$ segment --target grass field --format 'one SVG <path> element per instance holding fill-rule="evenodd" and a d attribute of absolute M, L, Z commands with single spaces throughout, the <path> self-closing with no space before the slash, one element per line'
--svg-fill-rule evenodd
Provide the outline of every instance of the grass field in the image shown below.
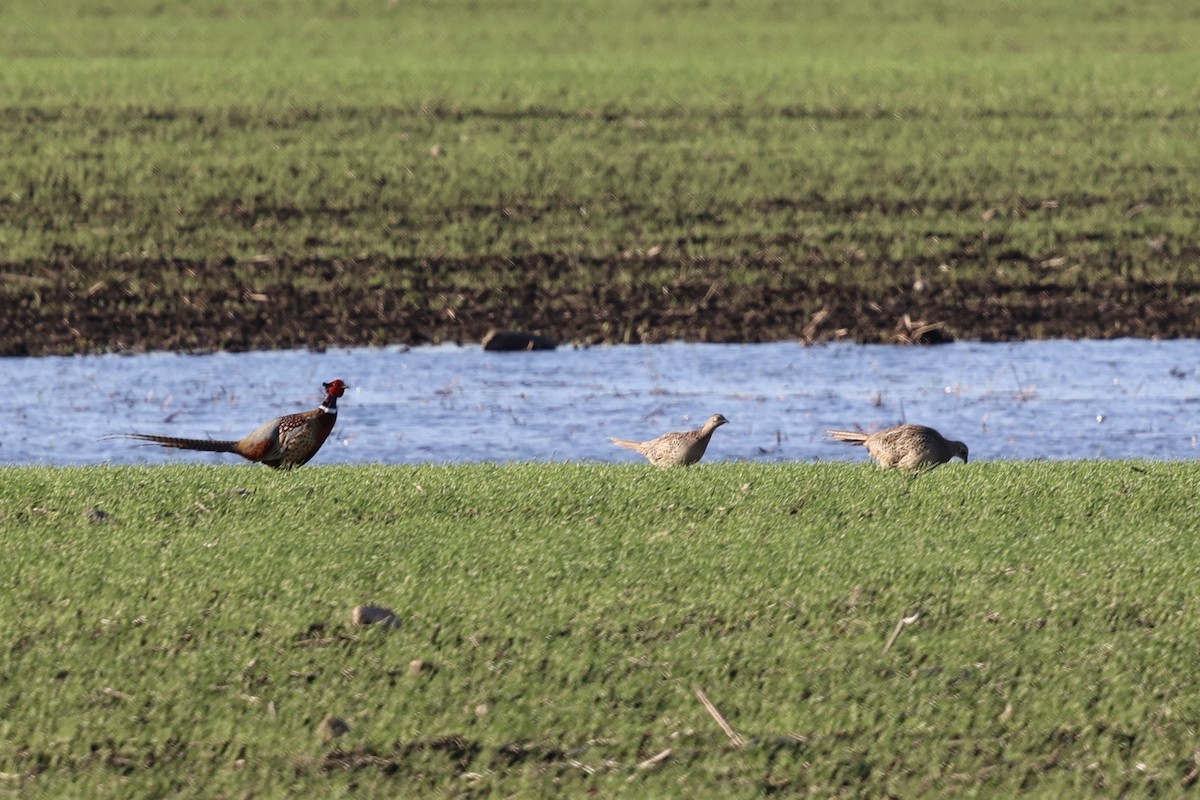
<path fill-rule="evenodd" d="M 1197 779 L 1196 730 L 1200 724 L 1195 507 L 1200 481 L 1195 465 L 1145 462 L 951 464 L 914 480 L 861 465 L 704 465 L 685 471 L 591 465 L 313 468 L 282 474 L 249 466 L 0 470 L 0 540 L 5 551 L 0 631 L 0 794 L 25 797 L 539 796 L 850 796 L 1179 795 Z M 350 609 L 365 601 L 395 608 L 405 623 L 395 630 L 351 627 Z M 327 714 L 343 717 L 350 732 L 327 742 L 315 730 Z M 703 689 L 743 743 L 727 737 L 697 699 Z M 921 615 L 883 652 L 898 620 Z"/>
<path fill-rule="evenodd" d="M 1194 152 L 1200 89 L 1193 79 L 1200 15 L 1187 3 L 1064 2 L 942 3 L 699 1 L 264 3 L 245 11 L 211 0 L 178 7 L 135 0 L 86 12 L 63 2 L 10 4 L 0 11 L 0 270 L 4 353 L 150 347 L 221 348 L 476 338 L 492 324 L 520 324 L 583 341 L 794 338 L 822 307 L 832 314 L 825 326 L 877 341 L 905 310 L 946 321 L 963 337 L 1005 338 L 1064 335 L 1200 335 L 1192 297 L 1200 285 Z M 248 320 L 246 334 L 230 334 L 231 320 Z"/>

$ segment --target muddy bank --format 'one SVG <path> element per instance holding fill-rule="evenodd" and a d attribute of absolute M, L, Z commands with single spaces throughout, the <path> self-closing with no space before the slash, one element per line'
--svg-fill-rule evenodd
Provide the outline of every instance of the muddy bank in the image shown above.
<path fill-rule="evenodd" d="M 157 288 L 155 275 L 178 266 L 147 263 L 121 271 L 119 280 L 92 280 L 82 268 L 38 265 L 5 269 L 0 297 L 0 355 L 13 356 L 159 350 L 197 352 L 480 341 L 490 328 L 513 328 L 545 333 L 567 344 L 648 343 L 681 340 L 717 343 L 849 339 L 863 343 L 948 338 L 1001 341 L 1047 338 L 1200 338 L 1200 286 L 1117 280 L 1082 288 L 1053 285 L 1010 285 L 994 281 L 960 282 L 948 287 L 858 286 L 816 282 L 793 286 L 737 284 L 721 280 L 722 265 L 705 265 L 666 286 L 604 280 L 591 285 L 544 278 L 567 267 L 548 257 L 523 264 L 503 261 L 507 276 L 524 269 L 525 277 L 504 289 L 482 284 L 447 292 L 435 280 L 413 279 L 405 290 L 357 283 L 343 275 L 332 280 L 239 284 L 210 273 L 200 286 L 170 293 Z M 443 264 L 409 265 L 416 273 L 437 275 Z M 484 263 L 478 274 L 491 275 L 491 265 Z"/>

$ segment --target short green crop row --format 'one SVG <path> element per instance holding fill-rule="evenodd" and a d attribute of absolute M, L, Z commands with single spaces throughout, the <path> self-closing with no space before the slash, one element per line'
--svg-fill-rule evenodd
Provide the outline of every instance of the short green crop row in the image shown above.
<path fill-rule="evenodd" d="M 1186 3 L 1158 3 L 1135 11 L 1123 2 L 1007 3 L 981 10 L 976 3 L 874 2 L 533 2 L 264 3 L 244 10 L 213 0 L 172 7 L 148 0 L 87 12 L 66 3 L 12 4 L 0 11 L 0 241 L 10 268 L 36 276 L 38 264 L 69 262 L 85 269 L 80 289 L 122 278 L 134 264 L 162 263 L 162 285 L 128 288 L 134 297 L 186 295 L 189 282 L 261 290 L 304 277 L 305 262 L 356 263 L 344 280 L 406 288 L 415 278 L 390 266 L 398 259 L 553 254 L 618 263 L 626 254 L 656 252 L 680 264 L 721 264 L 735 282 L 775 281 L 791 292 L 823 280 L 889 291 L 922 278 L 938 286 L 977 280 L 1083 286 L 1114 279 L 1196 284 L 1194 137 L 1200 98 L 1193 76 L 1200 20 Z M 598 276 L 582 267 L 579 273 L 546 277 L 547 287 L 590 285 Z"/>
<path fill-rule="evenodd" d="M 1195 732 L 1200 722 L 1200 677 L 1194 668 L 1200 559 L 1194 544 L 1200 473 L 1193 464 L 1137 462 L 1015 463 L 949 465 L 915 479 L 865 466 L 714 464 L 667 472 L 641 466 L 547 465 L 310 468 L 283 474 L 250 466 L 0 470 L 0 544 L 5 552 L 0 615 L 0 793 L 31 797 L 540 796 L 755 797 L 774 794 L 934 797 L 1103 794 L 1178 795 L 1196 779 Z M 397 629 L 354 627 L 349 612 L 360 602 L 388 606 L 404 621 Z M 344 719 L 350 731 L 329 741 L 317 729 L 330 714 Z M 701 690 L 731 727 L 728 736 L 701 704 Z"/>

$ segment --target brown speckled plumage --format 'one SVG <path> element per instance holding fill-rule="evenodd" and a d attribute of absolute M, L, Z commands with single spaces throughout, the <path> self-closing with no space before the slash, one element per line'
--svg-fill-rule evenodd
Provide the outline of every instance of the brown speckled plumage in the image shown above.
<path fill-rule="evenodd" d="M 326 399 L 317 409 L 279 417 L 268 422 L 238 441 L 205 440 L 136 433 L 126 435 L 130 438 L 174 448 L 203 451 L 235 453 L 251 461 L 263 463 L 274 468 L 287 469 L 304 465 L 319 451 L 337 420 L 337 401 L 347 387 L 340 379 L 324 384 Z"/>
<path fill-rule="evenodd" d="M 935 430 L 926 426 L 911 424 L 903 424 L 869 434 L 858 432 L 835 430 L 825 431 L 834 440 L 865 446 L 870 456 L 883 468 L 892 467 L 916 471 L 930 469 L 959 456 L 966 464 L 968 457 L 968 448 L 964 443 L 947 439 Z"/>
<path fill-rule="evenodd" d="M 620 446 L 639 452 L 653 464 L 662 467 L 687 466 L 696 463 L 704 454 L 713 432 L 718 427 L 729 422 L 721 413 L 710 416 L 701 428 L 687 431 L 667 433 L 655 439 L 645 442 L 636 442 L 615 437 L 610 437 L 611 441 Z"/>

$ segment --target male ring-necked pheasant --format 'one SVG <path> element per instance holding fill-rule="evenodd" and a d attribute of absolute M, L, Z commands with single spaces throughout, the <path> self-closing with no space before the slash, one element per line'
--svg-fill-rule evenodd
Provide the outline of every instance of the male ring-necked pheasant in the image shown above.
<path fill-rule="evenodd" d="M 125 435 L 130 438 L 174 448 L 191 450 L 235 453 L 251 461 L 263 463 L 273 468 L 286 469 L 302 466 L 317 453 L 330 433 L 337 419 L 337 398 L 342 397 L 347 386 L 341 379 L 322 384 L 326 392 L 325 400 L 318 408 L 273 419 L 240 440 L 232 441 L 192 439 L 150 434 L 134 433 Z"/>
<path fill-rule="evenodd" d="M 688 466 L 699 461 L 704 454 L 713 432 L 720 426 L 729 422 L 722 414 L 713 414 L 701 428 L 686 431 L 670 432 L 648 442 L 637 442 L 613 437 L 609 437 L 613 443 L 640 453 L 656 466 L 665 467 Z"/>

